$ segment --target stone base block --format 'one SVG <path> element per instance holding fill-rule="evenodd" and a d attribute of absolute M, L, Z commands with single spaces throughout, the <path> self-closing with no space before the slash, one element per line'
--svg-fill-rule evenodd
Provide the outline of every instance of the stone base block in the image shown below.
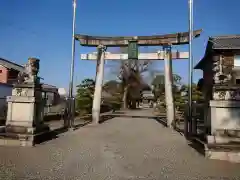
<path fill-rule="evenodd" d="M 50 130 L 48 126 L 42 126 L 38 128 L 29 127 L 13 126 L 6 126 L 4 130 L 5 131 L 0 134 L 0 145 L 3 146 L 26 146 L 30 147 L 35 145 L 36 143 L 44 141 L 46 139 L 50 138 L 51 136 Z"/>
<path fill-rule="evenodd" d="M 207 143 L 210 144 L 220 144 L 235 143 L 240 143 L 240 138 L 236 137 L 232 137 L 220 136 L 207 136 Z"/>
<path fill-rule="evenodd" d="M 22 138 L 16 139 L 8 137 L 1 137 L 0 140 L 0 146 L 18 146 L 31 147 L 35 145 L 33 144 L 35 144 L 33 139 L 35 138 L 32 137 L 28 139 L 20 139 Z"/>
<path fill-rule="evenodd" d="M 212 100 L 210 101 L 211 115 L 211 134 L 213 135 L 217 135 L 221 132 L 219 131 L 224 130 L 220 133 L 225 136 L 232 136 L 239 137 L 240 139 L 240 115 L 239 117 L 240 111 L 240 101 L 236 101 L 218 100 Z"/>
<path fill-rule="evenodd" d="M 218 160 L 222 160 L 234 163 L 240 163 L 240 151 L 229 151 L 223 150 L 207 149 L 209 150 L 205 150 L 205 156 L 210 159 Z"/>
<path fill-rule="evenodd" d="M 221 160 L 230 162 L 235 163 L 240 163 L 240 142 L 235 142 L 229 141 L 228 137 L 221 137 L 213 138 L 213 136 L 208 136 L 207 139 L 208 142 L 200 140 L 199 138 L 193 138 L 192 141 L 194 143 L 198 143 L 196 144 L 201 145 L 197 147 L 202 149 L 197 149 L 204 153 L 205 157 L 209 159 L 217 160 Z"/>
<path fill-rule="evenodd" d="M 42 132 L 49 131 L 50 128 L 46 125 L 44 124 L 42 124 L 36 127 L 32 127 L 18 126 L 7 125 L 5 128 L 5 132 L 7 133 L 14 134 L 28 134 L 30 135 L 37 134 Z"/>

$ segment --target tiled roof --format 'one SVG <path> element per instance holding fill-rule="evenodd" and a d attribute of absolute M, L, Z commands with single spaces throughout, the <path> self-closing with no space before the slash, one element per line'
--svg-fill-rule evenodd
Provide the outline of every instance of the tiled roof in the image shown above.
<path fill-rule="evenodd" d="M 205 53 L 204 57 L 198 63 L 194 68 L 195 69 L 201 69 L 202 67 L 202 66 L 206 60 L 207 54 L 211 53 L 212 50 L 240 50 L 240 35 L 227 35 L 223 36 L 217 36 L 211 37 L 209 38 Z"/>
<path fill-rule="evenodd" d="M 55 86 L 47 84 L 42 84 L 43 91 L 54 92 L 58 92 L 58 88 Z"/>
<path fill-rule="evenodd" d="M 57 87 L 52 85 L 46 84 L 41 85 L 45 88 L 57 88 Z"/>
<path fill-rule="evenodd" d="M 7 60 L 2 58 L 0 58 L 0 65 L 1 65 L 9 69 L 13 69 L 19 71 L 19 72 L 24 71 L 24 67 L 22 66 Z"/>
<path fill-rule="evenodd" d="M 213 47 L 211 48 L 216 49 L 240 49 L 240 35 L 231 35 L 229 36 L 220 36 L 212 37 L 208 40 L 211 41 L 213 43 Z"/>

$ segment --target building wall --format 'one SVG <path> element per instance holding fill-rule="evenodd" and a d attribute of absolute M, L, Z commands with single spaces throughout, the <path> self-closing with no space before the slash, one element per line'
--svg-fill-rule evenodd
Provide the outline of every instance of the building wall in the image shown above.
<path fill-rule="evenodd" d="M 19 72 L 15 70 L 11 69 L 7 69 L 7 68 L 1 65 L 0 66 L 0 83 L 5 83 L 12 84 L 16 82 L 17 80 L 18 74 Z"/>
<path fill-rule="evenodd" d="M 0 66 L 0 83 L 7 83 L 8 79 L 8 69 L 1 65 Z"/>
<path fill-rule="evenodd" d="M 19 71 L 11 69 L 12 70 L 8 70 L 8 72 L 7 83 L 12 84 L 17 82 L 17 78 L 18 78 Z"/>
<path fill-rule="evenodd" d="M 12 91 L 12 86 L 4 83 L 0 83 L 0 119 L 1 119 L 7 114 L 4 114 L 4 111 L 7 104 L 6 99 L 6 97 L 11 95 Z"/>

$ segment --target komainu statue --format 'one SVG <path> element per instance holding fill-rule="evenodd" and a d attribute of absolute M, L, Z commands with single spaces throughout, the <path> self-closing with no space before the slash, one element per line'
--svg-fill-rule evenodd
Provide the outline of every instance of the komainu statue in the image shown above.
<path fill-rule="evenodd" d="M 38 75 L 37 77 L 39 70 L 39 59 L 35 58 L 29 58 L 28 61 L 28 63 L 24 65 L 24 71 L 20 72 L 18 75 L 18 82 L 19 84 L 26 83 L 38 83 L 39 79 Z"/>

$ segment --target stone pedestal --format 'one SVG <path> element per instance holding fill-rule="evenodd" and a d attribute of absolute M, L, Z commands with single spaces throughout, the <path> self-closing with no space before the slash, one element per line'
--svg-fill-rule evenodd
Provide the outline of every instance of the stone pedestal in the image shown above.
<path fill-rule="evenodd" d="M 43 120 L 44 110 L 44 106 L 42 98 L 42 90 L 40 84 L 30 83 L 20 84 L 15 85 L 12 91 L 12 96 L 8 96 L 7 99 L 8 106 L 7 119 L 5 129 L 5 137 L 4 141 L 0 141 L 0 144 L 5 145 L 9 145 L 5 143 L 8 143 L 13 145 L 28 146 L 33 146 L 38 136 L 49 131 L 49 127 L 43 124 Z"/>
<path fill-rule="evenodd" d="M 210 100 L 211 116 L 211 134 L 216 136 L 220 135 L 221 133 L 219 134 L 219 131 L 239 131 L 239 134 L 235 134 L 231 136 L 240 137 L 240 101 L 233 101 L 219 100 L 221 101 L 212 100 L 211 102 Z"/>
<path fill-rule="evenodd" d="M 225 160 L 233 162 L 240 162 L 240 102 L 238 98 L 238 93 L 236 88 L 232 87 L 223 87 L 220 89 L 215 90 L 213 96 L 214 100 L 210 100 L 211 128 L 211 135 L 207 136 L 207 141 L 206 154 L 210 159 L 214 159 Z"/>

